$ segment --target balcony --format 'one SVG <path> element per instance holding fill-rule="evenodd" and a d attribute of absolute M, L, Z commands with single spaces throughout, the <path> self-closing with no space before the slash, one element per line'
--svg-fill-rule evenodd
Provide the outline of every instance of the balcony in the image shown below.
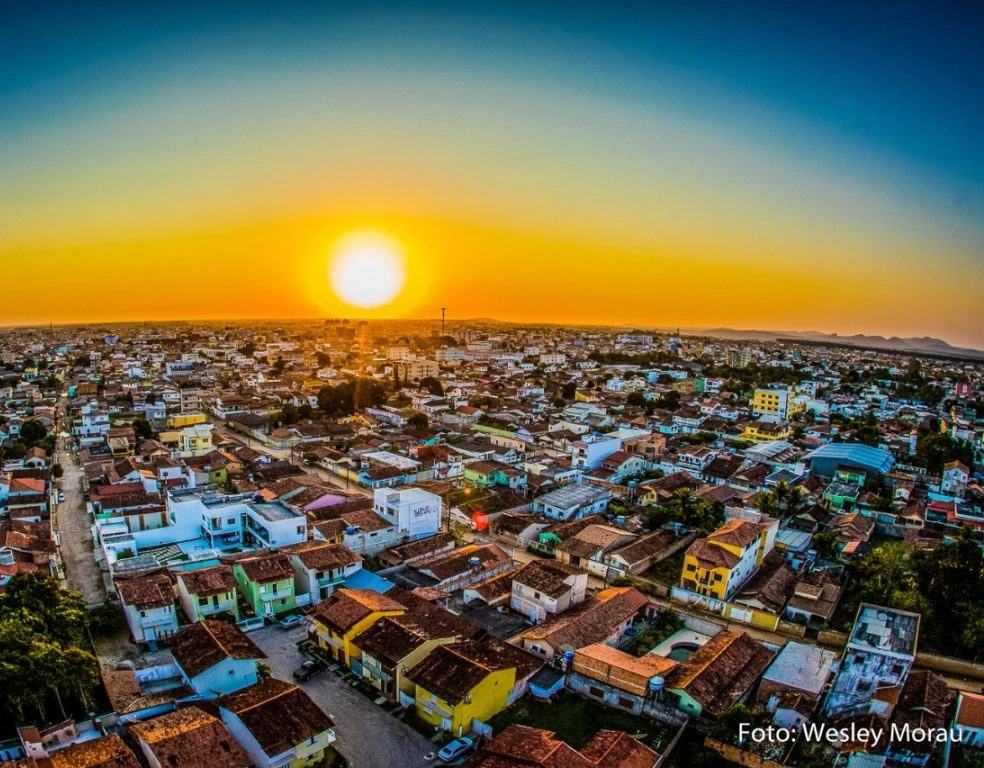
<path fill-rule="evenodd" d="M 175 623 L 175 617 L 173 613 L 167 612 L 169 613 L 160 613 L 140 618 L 140 626 L 143 628 L 148 628 L 173 624 Z"/>
<path fill-rule="evenodd" d="M 279 600 L 288 599 L 294 596 L 287 590 L 281 590 L 276 592 L 268 591 L 263 591 L 259 592 L 260 600 L 264 602 L 271 602 Z"/>
<path fill-rule="evenodd" d="M 344 573 L 333 576 L 327 575 L 316 580 L 317 585 L 320 587 L 327 587 L 342 584 L 345 579 Z"/>

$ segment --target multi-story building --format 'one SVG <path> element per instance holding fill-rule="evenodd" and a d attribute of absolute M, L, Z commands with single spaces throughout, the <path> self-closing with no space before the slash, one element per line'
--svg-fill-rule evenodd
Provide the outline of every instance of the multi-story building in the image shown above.
<path fill-rule="evenodd" d="M 696 593 L 722 600 L 728 600 L 751 575 L 774 546 L 779 521 L 769 519 L 756 523 L 738 519 L 727 522 L 706 537 L 694 541 L 686 551 L 681 579 L 681 586 Z"/>
<path fill-rule="evenodd" d="M 788 389 L 760 389 L 755 390 L 754 396 L 751 404 L 753 416 L 766 417 L 785 420 L 804 410 L 804 403 L 795 400 L 793 391 Z"/>
<path fill-rule="evenodd" d="M 417 488 L 410 487 L 401 489 L 379 488 L 374 491 L 374 511 L 384 519 L 395 525 L 401 540 L 410 540 L 434 534 L 440 529 L 442 504 L 440 496 Z"/>
<path fill-rule="evenodd" d="M 860 607 L 848 641 L 844 649 L 839 669 L 824 704 L 824 713 L 831 718 L 878 714 L 886 718 L 895 689 L 901 690 L 913 665 L 917 649 L 920 620 L 919 614 L 863 603 Z"/>
<path fill-rule="evenodd" d="M 178 599 L 185 614 L 193 623 L 220 614 L 228 614 L 238 621 L 239 617 L 236 584 L 231 565 L 221 564 L 211 567 L 177 572 L 175 587 Z"/>

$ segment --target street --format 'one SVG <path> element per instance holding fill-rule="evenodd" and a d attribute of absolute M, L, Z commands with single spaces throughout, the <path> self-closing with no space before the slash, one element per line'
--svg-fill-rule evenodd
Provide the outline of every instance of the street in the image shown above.
<path fill-rule="evenodd" d="M 416 731 L 372 702 L 364 695 L 351 687 L 331 671 L 325 670 L 309 681 L 299 684 L 311 697 L 335 722 L 337 741 L 334 746 L 348 761 L 350 768 L 375 768 L 385 766 L 405 768 L 421 768 L 434 763 L 425 757 L 436 752 L 437 747 Z M 297 649 L 297 643 L 306 636 L 306 625 L 286 631 L 275 624 L 253 632 L 249 636 L 268 657 L 266 662 L 274 677 L 293 683 L 292 672 L 307 658 Z"/>
<path fill-rule="evenodd" d="M 52 513 L 52 526 L 59 536 L 59 549 L 64 566 L 67 584 L 81 593 L 88 606 L 102 605 L 107 595 L 103 574 L 94 558 L 94 548 L 91 533 L 91 524 L 84 500 L 81 484 L 82 473 L 75 457 L 66 448 L 66 444 L 72 439 L 56 436 L 55 460 L 62 466 L 64 474 L 58 482 L 64 494 L 65 501 L 56 505 Z M 59 429 L 64 430 L 66 425 L 70 427 L 63 395 L 58 405 Z"/>
<path fill-rule="evenodd" d="M 226 434 L 233 439 L 256 450 L 270 455 L 280 460 L 296 462 L 306 472 L 314 474 L 322 480 L 340 489 L 369 497 L 373 497 L 372 491 L 363 487 L 358 484 L 319 465 L 307 466 L 299 461 L 304 451 L 295 449 L 293 457 L 291 449 L 274 448 L 233 430 L 221 419 L 211 414 L 210 419 L 212 423 L 223 428 Z"/>

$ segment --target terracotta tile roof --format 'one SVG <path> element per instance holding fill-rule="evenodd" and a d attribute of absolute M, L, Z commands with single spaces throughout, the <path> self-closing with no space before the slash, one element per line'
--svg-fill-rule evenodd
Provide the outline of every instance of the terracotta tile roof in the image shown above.
<path fill-rule="evenodd" d="M 715 546 L 704 539 L 697 539 L 686 549 L 686 555 L 696 558 L 699 567 L 705 569 L 721 568 L 732 569 L 741 560 L 738 556 L 722 547 Z"/>
<path fill-rule="evenodd" d="M 762 564 L 742 587 L 737 596 L 738 602 L 758 600 L 766 609 L 776 614 L 783 609 L 794 590 L 797 579 L 796 572 L 790 567 L 781 553 L 777 550 L 773 550 L 767 555 Z"/>
<path fill-rule="evenodd" d="M 748 691 L 765 670 L 776 654 L 746 634 L 738 632 L 722 631 L 715 636 L 668 676 L 667 688 L 684 690 L 701 705 L 703 712 L 718 718 Z"/>
<path fill-rule="evenodd" d="M 140 768 L 140 764 L 135 755 L 118 734 L 112 734 L 95 739 L 77 743 L 50 753 L 50 763 L 53 768 Z"/>
<path fill-rule="evenodd" d="M 176 661 L 188 676 L 192 678 L 228 658 L 244 660 L 253 659 L 263 659 L 267 656 L 258 648 L 248 636 L 233 623 L 219 620 L 203 620 L 182 629 L 168 640 L 168 645 Z"/>
<path fill-rule="evenodd" d="M 745 549 L 756 540 L 767 526 L 740 519 L 734 519 L 725 523 L 706 537 L 708 541 L 732 545 Z"/>
<path fill-rule="evenodd" d="M 236 588 L 232 567 L 226 564 L 222 564 L 202 569 L 176 572 L 176 578 L 183 583 L 189 593 L 198 596 L 210 596 L 230 592 Z"/>
<path fill-rule="evenodd" d="M 578 569 L 559 561 L 549 560 L 533 560 L 518 569 L 513 575 L 513 582 L 529 587 L 555 599 L 560 597 L 572 589 L 571 577 L 580 572 Z"/>
<path fill-rule="evenodd" d="M 277 756 L 332 728 L 333 722 L 300 687 L 271 678 L 219 698 L 219 705 L 237 716 L 254 737 L 268 757 Z"/>
<path fill-rule="evenodd" d="M 632 564 L 650 560 L 655 555 L 666 549 L 678 540 L 676 534 L 668 530 L 658 530 L 639 537 L 634 541 L 610 552 L 611 557 L 619 557 L 628 564 Z"/>
<path fill-rule="evenodd" d="M 517 637 L 523 641 L 547 643 L 558 653 L 579 648 L 604 641 L 623 623 L 634 618 L 649 601 L 645 595 L 632 587 L 613 587 L 604 590 L 591 598 L 560 615 L 527 630 Z"/>
<path fill-rule="evenodd" d="M 297 559 L 308 570 L 323 571 L 339 569 L 362 562 L 362 557 L 342 545 L 313 542 L 305 542 L 285 549 L 292 557 Z"/>
<path fill-rule="evenodd" d="M 590 741 L 581 748 L 581 754 L 600 768 L 651 768 L 659 758 L 659 754 L 625 732 L 610 730 L 599 730 Z"/>
<path fill-rule="evenodd" d="M 475 756 L 465 764 L 470 768 L 503 768 L 519 766 L 529 766 L 533 768 L 593 768 L 596 764 L 572 748 L 564 742 L 554 738 L 554 732 L 514 724 L 509 726 L 497 735 Z"/>
<path fill-rule="evenodd" d="M 160 572 L 151 574 L 127 578 L 118 575 L 115 579 L 115 585 L 123 604 L 142 609 L 162 607 L 173 604 L 175 598 L 171 578 L 165 573 Z"/>
<path fill-rule="evenodd" d="M 436 695 L 453 706 L 459 703 L 483 680 L 492 672 L 515 668 L 515 680 L 520 680 L 533 674 L 543 666 L 543 661 L 515 647 L 488 637 L 484 641 L 469 641 L 436 647 L 430 654 L 408 671 L 407 677 L 425 690 Z"/>
<path fill-rule="evenodd" d="M 469 545 L 421 562 L 414 564 L 415 569 L 429 573 L 442 582 L 467 572 L 473 567 L 469 564 L 472 558 L 479 558 L 481 569 L 490 569 L 506 563 L 512 563 L 511 557 L 495 544 L 481 546 L 475 545 Z"/>
<path fill-rule="evenodd" d="M 266 583 L 293 578 L 294 572 L 287 555 L 281 553 L 274 553 L 255 557 L 249 557 L 236 561 L 250 582 Z"/>
<path fill-rule="evenodd" d="M 128 726 L 131 734 L 148 746 L 161 766 L 169 768 L 196 768 L 207 762 L 208 768 L 245 768 L 251 765 L 250 759 L 219 719 L 193 706 Z"/>
<path fill-rule="evenodd" d="M 392 598 L 368 589 L 342 589 L 337 590 L 326 600 L 320 603 L 311 614 L 313 618 L 339 634 L 345 634 L 360 621 L 373 613 L 381 612 L 406 611 L 405 606 Z"/>
<path fill-rule="evenodd" d="M 590 678 L 599 680 L 637 695 L 644 695 L 650 678 L 654 676 L 666 676 L 678 666 L 677 662 L 662 656 L 650 653 L 638 658 L 603 643 L 596 643 L 575 651 L 574 668 L 578 673 Z M 613 671 L 624 674 L 612 674 Z"/>
<path fill-rule="evenodd" d="M 958 705 L 955 717 L 955 722 L 960 725 L 970 728 L 984 729 L 984 695 L 975 693 L 965 692 L 960 692 L 959 697 Z"/>

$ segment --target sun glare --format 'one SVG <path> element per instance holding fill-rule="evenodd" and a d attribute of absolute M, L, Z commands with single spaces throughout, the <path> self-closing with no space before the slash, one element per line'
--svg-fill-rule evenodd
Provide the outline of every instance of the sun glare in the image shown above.
<path fill-rule="evenodd" d="M 406 257 L 400 244 L 392 238 L 376 233 L 355 233 L 342 238 L 334 246 L 329 266 L 329 280 L 332 289 L 342 300 L 351 305 L 364 308 L 379 307 L 392 301 L 400 294 L 407 280 Z"/>

